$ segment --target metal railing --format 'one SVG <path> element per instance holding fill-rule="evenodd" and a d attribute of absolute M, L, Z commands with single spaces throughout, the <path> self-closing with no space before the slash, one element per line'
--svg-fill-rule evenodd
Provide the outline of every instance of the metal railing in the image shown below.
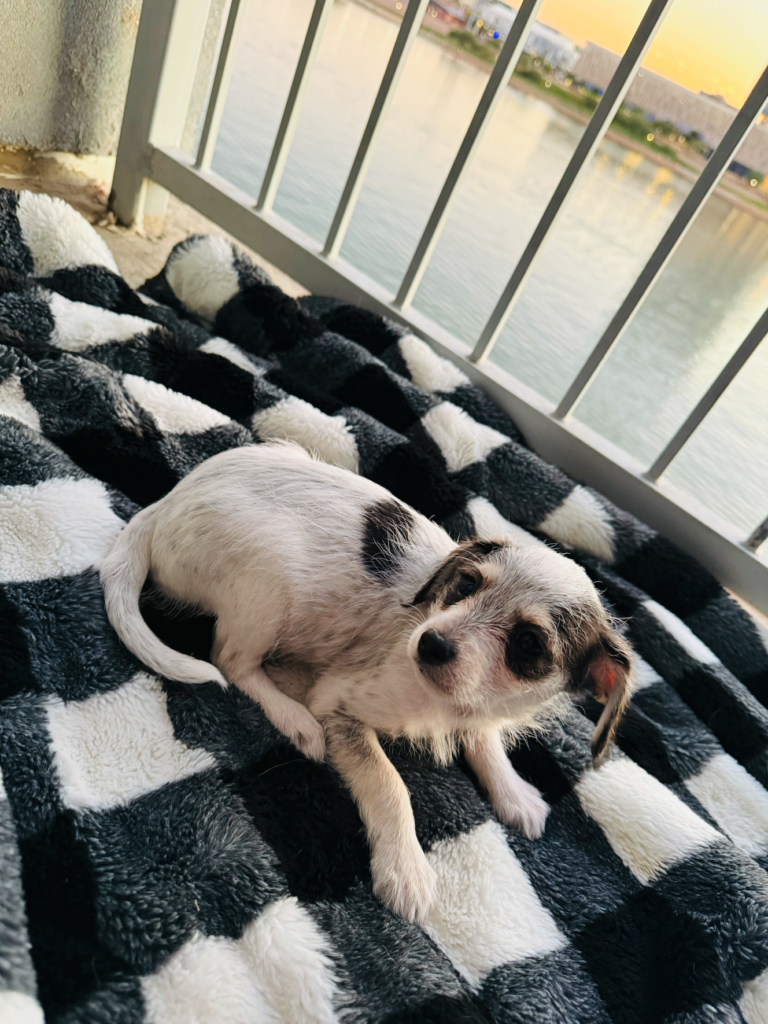
<path fill-rule="evenodd" d="M 112 207 L 119 221 L 130 224 L 161 209 L 169 191 L 313 292 L 353 302 L 400 322 L 462 368 L 512 415 L 534 451 L 656 528 L 700 560 L 725 584 L 768 614 L 768 565 L 754 554 L 768 536 L 768 517 L 747 537 L 661 477 L 768 332 L 768 311 L 762 316 L 651 467 L 645 467 L 570 415 L 731 163 L 768 98 L 768 67 L 762 74 L 612 320 L 557 407 L 487 359 L 544 246 L 611 123 L 673 0 L 651 1 L 473 350 L 411 305 L 461 183 L 526 42 L 542 0 L 523 0 L 396 295 L 392 294 L 338 256 L 363 184 L 375 144 L 429 0 L 409 1 L 326 241 L 320 244 L 274 213 L 273 205 L 333 0 L 316 0 L 258 199 L 248 195 L 210 170 L 246 0 L 230 0 L 197 153 L 191 157 L 179 149 L 211 0 L 154 0 L 143 5 L 113 181 Z"/>

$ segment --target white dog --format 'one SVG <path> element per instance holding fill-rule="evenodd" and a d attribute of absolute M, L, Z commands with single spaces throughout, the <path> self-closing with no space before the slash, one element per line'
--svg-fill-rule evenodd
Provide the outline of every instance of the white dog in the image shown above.
<path fill-rule="evenodd" d="M 606 704 L 593 737 L 593 755 L 598 759 L 611 739 L 629 696 L 632 651 L 607 618 L 592 582 L 577 564 L 542 545 L 480 540 L 456 544 L 445 531 L 366 478 L 317 461 L 295 446 L 278 443 L 237 448 L 203 462 L 160 501 L 139 513 L 120 534 L 101 569 L 109 619 L 128 649 L 164 677 L 184 682 L 234 684 L 260 704 L 270 721 L 307 756 L 322 761 L 326 750 L 354 796 L 369 836 L 374 890 L 389 907 L 410 920 L 423 920 L 432 900 L 435 876 L 417 840 L 407 788 L 379 744 L 377 733 L 430 744 L 439 760 L 446 761 L 459 743 L 500 819 L 534 839 L 543 831 L 548 808 L 538 791 L 514 772 L 504 742 L 567 706 L 567 694 L 589 691 Z M 148 628 L 139 611 L 139 595 L 149 572 L 162 593 L 217 617 L 213 662 L 219 668 L 167 648 Z"/>

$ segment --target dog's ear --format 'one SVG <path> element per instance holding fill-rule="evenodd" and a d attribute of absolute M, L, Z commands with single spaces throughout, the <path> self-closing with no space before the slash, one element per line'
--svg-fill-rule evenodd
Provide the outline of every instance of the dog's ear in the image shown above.
<path fill-rule="evenodd" d="M 633 665 L 632 649 L 622 635 L 612 626 L 604 626 L 598 639 L 582 658 L 574 681 L 581 692 L 587 692 L 605 706 L 595 727 L 591 741 L 591 752 L 595 766 L 600 764 L 613 740 L 619 723 L 631 696 Z"/>
<path fill-rule="evenodd" d="M 490 554 L 504 546 L 503 542 L 487 540 L 472 540 L 463 542 L 456 547 L 432 576 L 418 592 L 409 606 L 414 606 L 432 601 L 440 591 L 446 588 L 457 574 L 467 567 L 476 564 L 486 558 Z"/>

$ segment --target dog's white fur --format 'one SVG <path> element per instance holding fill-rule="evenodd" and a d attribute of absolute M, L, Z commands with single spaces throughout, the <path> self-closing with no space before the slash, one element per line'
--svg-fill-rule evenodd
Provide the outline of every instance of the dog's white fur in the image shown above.
<path fill-rule="evenodd" d="M 119 536 L 100 569 L 109 619 L 127 647 L 156 672 L 178 681 L 233 683 L 258 702 L 271 722 L 307 756 L 321 761 L 326 751 L 353 793 L 369 835 L 374 891 L 395 911 L 410 919 L 423 919 L 432 901 L 435 877 L 418 842 L 407 789 L 379 743 L 379 734 L 428 744 L 444 762 L 459 744 L 502 821 L 533 838 L 541 834 L 549 808 L 537 791 L 514 772 L 506 753 L 504 741 L 567 707 L 566 692 L 586 688 L 608 702 L 595 733 L 594 751 L 601 754 L 627 699 L 630 652 L 607 619 L 591 582 L 579 566 L 542 545 L 517 546 L 505 541 L 455 544 L 445 531 L 366 478 L 316 461 L 296 446 L 280 443 L 239 448 L 206 460 L 157 503 L 139 513 Z M 217 616 L 213 666 L 169 649 L 150 631 L 139 611 L 139 596 L 149 572 L 164 595 Z M 424 634 L 436 637 L 442 661 L 427 660 Z M 522 648 L 541 648 L 533 658 Z"/>

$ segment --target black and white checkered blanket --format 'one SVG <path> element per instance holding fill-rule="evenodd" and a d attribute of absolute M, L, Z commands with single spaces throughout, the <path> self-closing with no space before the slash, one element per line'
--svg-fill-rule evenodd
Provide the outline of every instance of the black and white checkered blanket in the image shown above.
<path fill-rule="evenodd" d="M 163 272 L 137 293 L 125 285 L 104 242 L 72 209 L 45 196 L 0 192 L 0 626 L 0 1021 L 121 1024 L 400 1022 L 558 1024 L 766 1024 L 768 1015 L 768 652 L 755 624 L 701 567 L 650 529 L 530 453 L 509 419 L 458 371 L 415 337 L 363 310 L 316 297 L 295 302 L 221 238 L 194 238 L 175 248 Z M 542 790 L 553 808 L 543 838 L 532 842 L 498 824 L 463 763 L 438 768 L 395 744 L 390 752 L 411 793 L 419 837 L 439 878 L 439 899 L 424 929 L 395 918 L 371 894 L 367 849 L 356 809 L 332 770 L 301 758 L 241 693 L 158 680 L 122 648 L 106 620 L 96 567 L 112 538 L 134 511 L 162 496 L 197 463 L 225 448 L 273 437 L 290 438 L 390 489 L 457 536 L 528 530 L 570 552 L 599 583 L 640 656 L 639 687 L 608 764 L 592 771 L 588 741 L 597 706 L 576 707 L 565 722 L 511 755 L 517 769 Z M 153 628 L 177 648 L 206 658 L 212 623 L 146 609 Z"/>

